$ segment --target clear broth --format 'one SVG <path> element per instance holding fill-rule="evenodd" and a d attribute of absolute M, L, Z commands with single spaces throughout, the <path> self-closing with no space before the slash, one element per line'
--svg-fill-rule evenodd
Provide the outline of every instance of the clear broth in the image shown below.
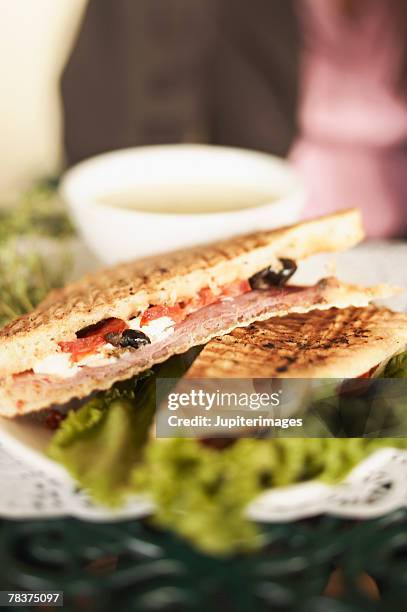
<path fill-rule="evenodd" d="M 249 208 L 273 202 L 277 197 L 270 193 L 252 186 L 248 187 L 223 185 L 207 185 L 187 187 L 176 185 L 167 186 L 146 187 L 131 191 L 116 192 L 99 198 L 100 202 L 112 206 L 152 213 L 181 214 L 196 214 L 233 211 Z"/>

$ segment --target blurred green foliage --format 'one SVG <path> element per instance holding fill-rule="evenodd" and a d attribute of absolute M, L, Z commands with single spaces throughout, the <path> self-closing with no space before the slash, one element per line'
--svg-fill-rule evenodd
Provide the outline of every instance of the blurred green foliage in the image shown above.
<path fill-rule="evenodd" d="M 41 237 L 68 238 L 73 235 L 73 228 L 56 194 L 55 181 L 43 181 L 13 201 L 0 205 L 0 328 L 17 317 L 32 310 L 53 289 L 61 286 L 66 279 L 70 266 L 70 257 L 68 253 L 61 244 L 61 254 L 52 258 L 41 255 L 34 240 Z M 22 244 L 25 239 L 27 244 Z"/>
<path fill-rule="evenodd" d="M 6 242 L 11 238 L 32 234 L 57 238 L 64 238 L 74 235 L 73 227 L 58 197 L 56 190 L 56 182 L 51 180 L 44 180 L 24 193 L 19 197 L 5 203 L 0 203 L 0 244 Z"/>

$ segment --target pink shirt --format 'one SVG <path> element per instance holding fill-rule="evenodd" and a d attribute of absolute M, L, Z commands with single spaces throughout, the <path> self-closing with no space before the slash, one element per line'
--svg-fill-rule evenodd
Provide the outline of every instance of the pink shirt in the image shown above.
<path fill-rule="evenodd" d="M 400 93 L 397 84 L 402 56 L 391 5 L 396 0 L 356 0 L 365 10 L 353 20 L 341 13 L 334 0 L 299 0 L 299 10 L 304 39 L 302 65 L 301 97 L 299 114 L 300 134 L 291 153 L 291 158 L 304 178 L 309 191 L 309 200 L 306 211 L 306 218 L 350 206 L 357 206 L 362 210 L 368 234 L 375 237 L 407 235 L 407 97 Z"/>

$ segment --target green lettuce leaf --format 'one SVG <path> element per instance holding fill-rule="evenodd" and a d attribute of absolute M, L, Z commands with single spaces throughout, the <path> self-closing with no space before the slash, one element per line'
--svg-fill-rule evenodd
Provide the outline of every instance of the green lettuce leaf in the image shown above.
<path fill-rule="evenodd" d="M 70 412 L 54 436 L 48 451 L 50 457 L 64 466 L 68 471 L 89 494 L 96 501 L 109 506 L 116 506 L 123 503 L 128 492 L 130 483 L 130 475 L 140 457 L 142 448 L 148 438 L 148 434 L 155 412 L 154 384 L 147 378 L 141 381 L 134 380 L 126 385 L 119 385 L 106 394 L 101 394 L 88 402 L 78 410 Z"/>
<path fill-rule="evenodd" d="M 289 485 L 315 479 L 331 484 L 340 482 L 354 466 L 371 453 L 382 447 L 407 448 L 406 439 L 324 438 L 277 438 L 268 440 L 250 439 L 241 439 L 220 451 L 203 444 L 197 439 L 164 439 L 157 443 L 149 443 L 145 448 L 143 460 L 135 470 L 133 476 L 134 491 L 146 491 L 156 504 L 156 512 L 152 519 L 159 527 L 175 531 L 199 548 L 212 555 L 229 555 L 238 552 L 248 552 L 259 547 L 264 540 L 260 527 L 246 518 L 246 507 L 257 495 L 267 489 Z"/>
<path fill-rule="evenodd" d="M 128 381 L 117 383 L 108 391 L 99 394 L 77 410 L 71 410 L 52 438 L 47 454 L 54 460 L 63 465 L 72 476 L 95 501 L 113 507 L 123 504 L 128 494 L 132 492 L 131 475 L 141 456 L 142 450 L 149 437 L 149 431 L 155 416 L 156 400 L 156 377 L 178 378 L 188 369 L 196 353 L 195 351 L 170 359 L 164 364 Z"/>
<path fill-rule="evenodd" d="M 380 376 L 380 377 L 385 378 L 407 378 L 407 350 L 390 359 Z"/>

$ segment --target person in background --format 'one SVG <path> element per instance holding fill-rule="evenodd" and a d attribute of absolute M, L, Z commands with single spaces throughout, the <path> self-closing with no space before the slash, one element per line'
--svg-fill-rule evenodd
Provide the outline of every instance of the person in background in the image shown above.
<path fill-rule="evenodd" d="M 309 193 L 309 197 L 306 213 L 308 217 L 350 206 L 358 206 L 362 209 L 368 235 L 372 237 L 407 236 L 407 2 L 401 0 L 298 0 L 297 8 L 302 31 L 302 53 L 300 85 L 299 124 L 300 133 L 293 146 L 290 157 L 305 180 Z"/>

